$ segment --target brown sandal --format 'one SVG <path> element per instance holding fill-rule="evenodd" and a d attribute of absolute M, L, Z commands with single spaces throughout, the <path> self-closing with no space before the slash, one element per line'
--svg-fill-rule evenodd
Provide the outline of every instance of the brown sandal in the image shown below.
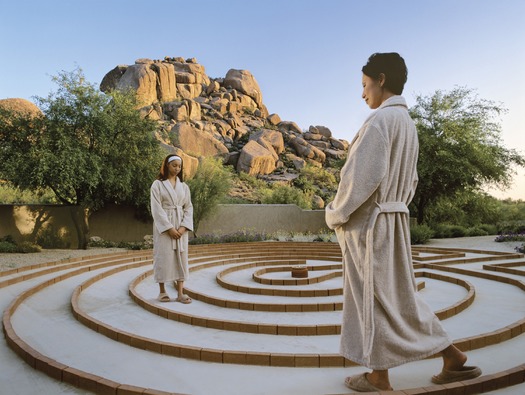
<path fill-rule="evenodd" d="M 163 302 L 170 302 L 170 298 L 168 294 L 164 292 L 161 292 L 157 298 L 158 301 Z"/>
<path fill-rule="evenodd" d="M 188 304 L 192 303 L 192 299 L 187 295 L 185 294 L 181 295 L 183 296 L 177 297 L 176 301 L 184 304 Z"/>

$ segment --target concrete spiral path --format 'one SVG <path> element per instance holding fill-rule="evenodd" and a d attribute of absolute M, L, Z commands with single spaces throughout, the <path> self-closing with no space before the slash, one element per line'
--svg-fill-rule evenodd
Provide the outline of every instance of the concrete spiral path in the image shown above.
<path fill-rule="evenodd" d="M 175 302 L 161 303 L 157 301 L 158 287 L 152 280 L 151 251 L 116 253 L 37 265 L 0 272 L 0 300 L 5 341 L 0 348 L 0 394 L 145 394 L 312 395 L 349 393 L 343 383 L 344 377 L 364 370 L 338 355 L 342 300 L 340 250 L 335 243 L 260 242 L 190 247 L 190 279 L 187 290 L 194 303 L 187 305 Z M 412 247 L 419 290 L 440 318 L 457 345 L 468 352 L 470 363 L 482 366 L 484 375 L 478 379 L 440 386 L 433 385 L 429 379 L 442 367 L 439 358 L 417 361 L 391 370 L 391 381 L 398 395 L 418 394 L 461 395 L 480 393 L 517 394 L 525 392 L 525 257 L 512 252 L 464 248 Z M 291 267 L 308 266 L 309 276 L 305 279 L 291 278 Z M 173 287 L 167 287 L 173 299 L 176 293 Z"/>

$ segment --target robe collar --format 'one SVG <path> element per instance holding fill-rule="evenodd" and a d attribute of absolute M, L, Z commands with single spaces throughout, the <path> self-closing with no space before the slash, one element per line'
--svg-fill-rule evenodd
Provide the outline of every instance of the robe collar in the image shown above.
<path fill-rule="evenodd" d="M 395 106 L 402 106 L 408 109 L 408 107 L 406 101 L 402 96 L 398 95 L 394 95 L 384 101 L 377 109 L 378 110 L 386 107 Z"/>
<path fill-rule="evenodd" d="M 173 204 L 175 207 L 177 204 L 177 196 L 175 191 L 180 181 L 180 180 L 177 179 L 175 186 L 174 188 L 171 183 L 168 179 L 165 180 L 162 181 L 162 182 L 169 194 Z"/>

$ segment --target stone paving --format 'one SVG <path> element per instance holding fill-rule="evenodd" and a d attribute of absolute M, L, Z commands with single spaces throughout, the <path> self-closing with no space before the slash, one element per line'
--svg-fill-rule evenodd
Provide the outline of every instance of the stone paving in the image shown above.
<path fill-rule="evenodd" d="M 194 302 L 188 305 L 175 302 L 161 303 L 157 301 L 158 287 L 152 280 L 151 251 L 119 252 L 75 258 L 27 266 L 0 272 L 0 300 L 5 338 L 0 348 L 0 394 L 144 394 L 313 395 L 350 393 L 343 383 L 344 377 L 364 370 L 338 354 L 341 313 L 341 254 L 337 244 L 316 242 L 260 242 L 189 247 L 191 276 L 186 286 Z M 433 242 L 426 246 L 413 246 L 413 256 L 419 291 L 434 310 L 458 346 L 468 352 L 470 364 L 480 365 L 484 374 L 478 379 L 440 386 L 433 385 L 429 378 L 440 370 L 441 362 L 437 358 L 410 363 L 391 370 L 392 394 L 436 394 L 445 395 L 487 393 L 502 394 L 525 393 L 525 258 L 509 246 L 491 242 L 489 238 L 472 238 Z M 308 278 L 291 277 L 292 268 L 308 268 Z M 175 289 L 168 286 L 168 292 L 174 297 Z"/>

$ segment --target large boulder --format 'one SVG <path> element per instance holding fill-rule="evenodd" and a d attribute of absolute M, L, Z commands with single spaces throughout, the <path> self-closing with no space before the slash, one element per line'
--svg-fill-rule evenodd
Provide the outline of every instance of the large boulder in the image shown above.
<path fill-rule="evenodd" d="M 317 126 L 313 126 L 309 127 L 312 129 L 313 128 L 317 129 L 318 132 L 325 137 L 329 138 L 332 137 L 332 133 L 330 129 L 324 126 L 318 125 Z"/>
<path fill-rule="evenodd" d="M 332 137 L 329 140 L 332 146 L 336 149 L 341 150 L 345 150 L 348 148 L 349 144 L 348 142 L 344 140 L 340 140 Z"/>
<path fill-rule="evenodd" d="M 318 148 L 310 144 L 305 140 L 299 137 L 291 139 L 289 143 L 296 152 L 298 156 L 305 158 L 310 159 L 316 162 L 324 163 L 326 159 L 326 155 Z"/>
<path fill-rule="evenodd" d="M 130 89 L 133 89 L 136 93 L 137 100 L 139 107 L 147 106 L 157 101 L 157 74 L 152 69 L 149 64 L 144 64 L 135 64 L 128 67 L 120 79 L 117 84 L 117 89 L 123 91 Z"/>
<path fill-rule="evenodd" d="M 301 129 L 295 122 L 291 121 L 282 121 L 277 125 L 279 130 L 285 132 L 292 132 L 297 134 L 301 134 L 303 133 Z"/>
<path fill-rule="evenodd" d="M 107 73 L 103 78 L 100 84 L 100 90 L 103 92 L 107 92 L 116 89 L 118 83 L 121 78 L 124 74 L 128 67 L 127 65 L 118 65 L 112 70 Z"/>
<path fill-rule="evenodd" d="M 244 172 L 253 175 L 268 174 L 274 171 L 276 167 L 275 160 L 270 151 L 258 143 L 254 140 L 250 140 L 243 148 L 237 162 L 237 172 Z"/>
<path fill-rule="evenodd" d="M 284 150 L 284 140 L 282 134 L 276 131 L 271 130 L 267 129 L 263 129 L 258 131 L 251 134 L 250 136 L 250 140 L 255 140 L 259 142 L 260 140 L 264 140 L 270 143 L 273 148 L 277 154 L 281 154 Z"/>
<path fill-rule="evenodd" d="M 25 99 L 19 98 L 8 98 L 6 99 L 0 99 L 0 108 L 13 112 L 20 115 L 28 115 L 32 117 L 37 116 L 42 114 L 42 111 L 33 103 Z"/>
<path fill-rule="evenodd" d="M 174 125 L 170 132 L 170 137 L 172 145 L 181 149 L 185 152 L 193 156 L 200 157 L 218 156 L 225 157 L 228 155 L 228 150 L 224 144 L 207 133 L 200 130 L 194 127 L 188 122 L 179 122 Z"/>
<path fill-rule="evenodd" d="M 164 113 L 170 118 L 178 122 L 191 120 L 192 121 L 197 121 L 201 120 L 201 107 L 199 103 L 192 100 L 186 100 L 182 101 L 176 101 L 164 103 L 162 107 Z"/>
<path fill-rule="evenodd" d="M 152 70 L 157 74 L 157 99 L 162 102 L 168 102 L 177 99 L 177 89 L 176 84 L 175 69 L 173 65 L 168 63 L 162 63 L 158 62 L 151 65 Z"/>
<path fill-rule="evenodd" d="M 227 88 L 230 87 L 249 96 L 254 100 L 258 107 L 263 104 L 262 99 L 262 94 L 259 86 L 253 75 L 248 70 L 244 70 L 230 69 L 227 73 L 224 79 L 223 86 Z"/>

